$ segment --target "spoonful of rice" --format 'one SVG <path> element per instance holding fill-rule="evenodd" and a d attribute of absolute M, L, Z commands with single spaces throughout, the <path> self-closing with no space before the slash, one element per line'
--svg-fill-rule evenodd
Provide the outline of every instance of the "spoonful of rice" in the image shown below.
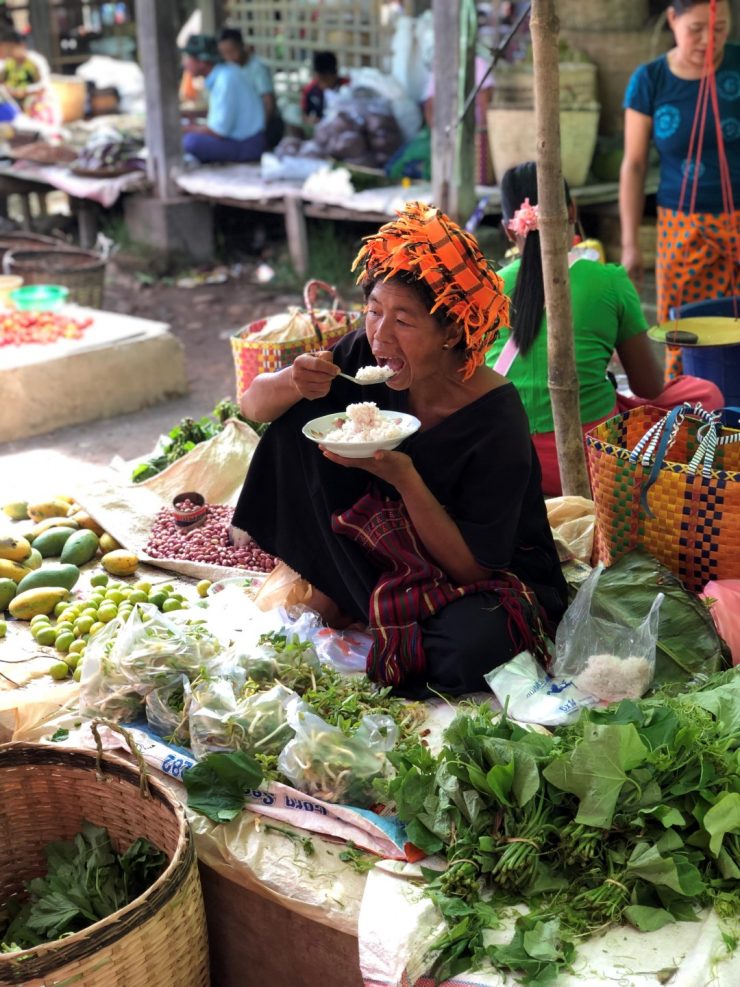
<path fill-rule="evenodd" d="M 357 369 L 355 377 L 341 372 L 337 375 L 361 385 L 381 383 L 385 382 L 395 375 L 395 371 L 387 366 L 370 365 Z"/>

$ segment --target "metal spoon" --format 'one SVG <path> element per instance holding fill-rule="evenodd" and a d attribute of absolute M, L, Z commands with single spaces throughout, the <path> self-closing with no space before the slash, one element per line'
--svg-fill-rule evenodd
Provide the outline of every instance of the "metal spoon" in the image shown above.
<path fill-rule="evenodd" d="M 375 381 L 359 380 L 356 377 L 340 372 L 337 375 L 361 386 L 372 386 L 373 384 L 384 383 L 391 379 L 391 377 L 387 377 Z"/>

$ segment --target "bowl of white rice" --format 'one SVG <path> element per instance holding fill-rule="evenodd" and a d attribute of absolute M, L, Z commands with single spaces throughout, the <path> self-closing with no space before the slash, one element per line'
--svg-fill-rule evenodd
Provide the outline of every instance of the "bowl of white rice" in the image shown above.
<path fill-rule="evenodd" d="M 420 421 L 411 415 L 395 411 L 380 410 L 374 402 L 360 402 L 349 405 L 344 413 L 326 415 L 308 422 L 302 429 L 303 434 L 310 440 L 321 444 L 328 450 L 346 458 L 370 458 L 377 450 L 392 450 L 420 428 Z"/>

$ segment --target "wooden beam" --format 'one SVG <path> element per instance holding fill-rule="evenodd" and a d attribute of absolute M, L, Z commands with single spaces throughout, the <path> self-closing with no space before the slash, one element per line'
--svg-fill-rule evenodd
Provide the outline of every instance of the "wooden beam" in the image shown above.
<path fill-rule="evenodd" d="M 180 70 L 180 57 L 175 40 L 178 28 L 176 0 L 136 0 L 136 15 L 139 59 L 145 79 L 147 166 L 148 175 L 159 198 L 165 199 L 174 197 L 178 192 L 172 172 L 182 163 L 182 134 L 178 93 Z"/>
<path fill-rule="evenodd" d="M 474 87 L 474 56 L 475 30 L 463 22 L 470 12 L 468 0 L 433 0 L 433 21 L 435 40 L 434 63 L 434 111 L 432 141 L 432 181 L 434 204 L 460 222 L 465 222 L 475 205 L 475 186 L 474 175 L 475 107 L 471 106 L 463 121 L 457 124 L 466 94 Z M 465 53 L 461 56 L 461 33 L 467 39 Z"/>
<path fill-rule="evenodd" d="M 34 48 L 50 62 L 56 54 L 52 34 L 52 17 L 50 0 L 28 0 L 28 12 L 32 33 Z"/>

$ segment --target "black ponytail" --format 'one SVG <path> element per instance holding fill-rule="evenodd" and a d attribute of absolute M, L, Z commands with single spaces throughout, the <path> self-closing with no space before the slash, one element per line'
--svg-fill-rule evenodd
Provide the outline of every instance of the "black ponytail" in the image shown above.
<path fill-rule="evenodd" d="M 510 327 L 514 341 L 520 354 L 526 355 L 538 337 L 545 308 L 545 299 L 539 231 L 534 230 L 529 232 L 524 241 L 520 266 L 512 296 Z M 503 220 L 506 225 L 511 219 L 527 197 L 532 206 L 538 203 L 536 164 L 530 161 L 506 171 L 501 180 L 501 197 Z M 564 183 L 567 206 L 571 203 L 568 185 Z"/>

